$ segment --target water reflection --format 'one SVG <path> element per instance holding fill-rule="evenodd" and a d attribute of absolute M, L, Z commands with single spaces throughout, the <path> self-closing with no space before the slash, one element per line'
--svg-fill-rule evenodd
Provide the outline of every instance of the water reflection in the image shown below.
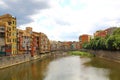
<path fill-rule="evenodd" d="M 68 56 L 66 57 L 61 57 L 53 58 L 53 57 L 45 59 L 41 61 L 41 60 L 29 62 L 15 66 L 0 70 L 0 80 L 120 80 L 120 64 L 113 62 L 108 61 L 103 59 L 95 58 L 81 58 L 78 56 Z"/>
<path fill-rule="evenodd" d="M 71 57 L 67 57 L 59 59 L 54 61 L 49 64 L 47 74 L 45 75 L 47 75 L 44 80 L 109 80 L 108 76 L 109 72 L 109 70 L 101 68 L 97 68 L 93 67 L 85 66 L 84 63 L 90 61 L 90 59 L 86 58 L 80 58 L 77 56 L 69 56 Z"/>
<path fill-rule="evenodd" d="M 109 76 L 110 80 L 120 80 L 120 64 L 119 63 L 115 63 L 115 62 L 102 59 L 96 58 L 92 58 L 90 62 L 86 63 L 87 66 L 92 66 L 93 67 L 100 68 L 109 69 Z"/>
<path fill-rule="evenodd" d="M 29 62 L 15 66 L 1 70 L 0 71 L 0 80 L 43 80 L 44 76 L 44 72 L 46 72 L 46 68 L 51 60 L 52 59 L 46 59 L 42 61 L 37 61 Z"/>

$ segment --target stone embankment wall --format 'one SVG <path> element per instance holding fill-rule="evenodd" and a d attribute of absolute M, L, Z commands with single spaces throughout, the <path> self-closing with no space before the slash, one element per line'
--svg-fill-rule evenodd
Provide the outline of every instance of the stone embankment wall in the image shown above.
<path fill-rule="evenodd" d="M 58 56 L 63 56 L 67 55 L 67 53 L 62 51 L 54 51 L 56 52 L 51 52 L 49 53 L 36 55 L 33 57 L 32 58 L 30 54 L 25 54 L 13 56 L 8 56 L 0 57 L 0 69 L 8 67 L 19 64 L 33 60 L 38 59 L 42 60 L 43 59 L 48 57 L 49 56 L 57 57 Z"/>
<path fill-rule="evenodd" d="M 111 51 L 97 50 L 86 50 L 89 52 L 93 54 L 97 57 L 103 58 L 106 59 L 120 63 L 120 51 Z"/>
<path fill-rule="evenodd" d="M 50 54 L 41 55 L 37 55 L 33 57 L 32 58 L 30 54 L 21 54 L 23 55 L 10 56 L 0 57 L 0 69 L 4 68 L 15 65 L 29 61 L 37 59 L 43 59 L 45 57 L 49 55 Z"/>

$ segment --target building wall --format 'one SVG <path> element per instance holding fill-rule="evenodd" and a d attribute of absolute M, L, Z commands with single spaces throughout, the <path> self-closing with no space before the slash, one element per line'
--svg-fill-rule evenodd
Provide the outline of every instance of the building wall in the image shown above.
<path fill-rule="evenodd" d="M 40 32 L 40 36 L 39 40 L 40 40 L 39 46 L 40 50 L 40 53 L 45 53 L 50 51 L 50 42 L 47 36 L 45 35 L 47 34 L 41 33 Z"/>
<path fill-rule="evenodd" d="M 0 56 L 1 56 L 6 54 L 5 49 L 5 34 L 6 24 L 0 21 Z"/>
<path fill-rule="evenodd" d="M 32 28 L 28 27 L 27 26 L 26 30 L 23 30 L 17 29 L 17 34 L 18 40 L 17 38 L 18 44 L 18 54 L 26 54 L 24 53 L 29 54 L 31 53 L 32 45 L 31 47 L 32 43 L 31 44 L 32 40 Z"/>
<path fill-rule="evenodd" d="M 103 38 L 107 36 L 108 35 L 112 35 L 114 30 L 118 27 L 110 27 L 112 28 L 108 28 L 104 30 L 100 30 L 95 32 L 94 35 L 94 37 L 103 37 Z"/>
<path fill-rule="evenodd" d="M 24 54 L 25 53 L 24 49 L 25 50 L 22 45 L 23 45 L 23 40 L 24 42 L 23 38 L 24 40 L 23 35 L 23 30 L 17 29 L 17 44 L 18 54 Z"/>
<path fill-rule="evenodd" d="M 5 33 L 7 38 L 5 38 L 5 41 L 6 41 L 6 47 L 8 47 L 8 48 L 6 48 L 6 52 L 10 53 L 10 55 L 16 55 L 17 54 L 17 49 L 16 48 L 17 47 L 17 43 L 16 40 L 18 39 L 16 38 L 16 18 L 10 15 L 10 14 L 5 14 L 5 15 L 0 16 L 0 21 L 2 21 L 2 22 L 7 22 L 8 23 L 8 26 L 6 27 L 6 30 Z M 11 47 L 9 48 L 9 47 Z M 10 49 L 11 48 L 11 49 Z"/>
<path fill-rule="evenodd" d="M 51 51 L 62 50 L 62 42 L 58 41 L 50 41 L 50 43 Z"/>
<path fill-rule="evenodd" d="M 94 37 L 103 37 L 103 38 L 107 35 L 107 31 L 101 30 L 102 31 L 97 31 L 94 33 Z"/>
<path fill-rule="evenodd" d="M 86 34 L 82 35 L 79 37 L 79 39 L 80 48 L 81 50 L 82 46 L 85 42 L 89 42 L 91 38 L 91 36 Z"/>
<path fill-rule="evenodd" d="M 117 27 L 111 27 L 104 30 L 105 31 L 106 31 L 108 35 L 112 35 L 115 29 L 116 31 Z"/>
<path fill-rule="evenodd" d="M 40 43 L 39 38 L 39 33 L 35 32 L 33 32 L 32 37 L 32 53 L 31 51 L 32 56 L 37 55 L 35 54 L 39 54 L 39 41 Z"/>
<path fill-rule="evenodd" d="M 51 46 L 51 51 L 58 51 L 65 50 L 63 51 L 74 50 L 79 50 L 79 42 L 75 41 L 71 42 L 73 41 L 63 41 L 65 42 L 58 41 L 52 41 L 50 42 Z"/>
<path fill-rule="evenodd" d="M 72 49 L 75 50 L 79 50 L 79 42 L 75 41 L 73 42 L 72 43 Z"/>

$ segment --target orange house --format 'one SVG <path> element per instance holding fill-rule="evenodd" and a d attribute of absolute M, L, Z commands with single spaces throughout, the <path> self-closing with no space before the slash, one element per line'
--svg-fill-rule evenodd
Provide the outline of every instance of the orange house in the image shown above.
<path fill-rule="evenodd" d="M 95 37 L 105 37 L 107 35 L 107 31 L 105 30 L 98 30 L 100 31 L 96 31 L 94 34 Z"/>
<path fill-rule="evenodd" d="M 82 35 L 79 37 L 79 39 L 80 49 L 82 49 L 82 45 L 86 42 L 89 42 L 91 38 L 91 36 L 86 34 Z"/>

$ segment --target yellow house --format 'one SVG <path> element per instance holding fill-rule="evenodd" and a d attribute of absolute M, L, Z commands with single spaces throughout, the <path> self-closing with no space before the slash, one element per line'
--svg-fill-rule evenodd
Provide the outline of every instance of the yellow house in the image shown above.
<path fill-rule="evenodd" d="M 5 40 L 5 32 L 7 25 L 7 23 L 0 21 L 0 56 L 6 55 L 5 48 L 6 41 Z"/>
<path fill-rule="evenodd" d="M 46 34 L 45 34 L 41 32 L 38 34 L 40 35 L 39 40 L 40 41 L 39 46 L 40 50 L 39 48 L 40 53 L 45 53 L 50 52 L 50 42 Z"/>
<path fill-rule="evenodd" d="M 16 55 L 17 53 L 17 43 L 16 30 L 16 18 L 10 15 L 11 14 L 6 14 L 1 16 L 0 17 L 0 21 L 4 23 L 4 22 L 8 23 L 5 25 L 7 25 L 5 31 L 5 38 L 6 44 L 5 45 L 6 49 L 6 53 L 8 53 L 10 55 Z"/>

